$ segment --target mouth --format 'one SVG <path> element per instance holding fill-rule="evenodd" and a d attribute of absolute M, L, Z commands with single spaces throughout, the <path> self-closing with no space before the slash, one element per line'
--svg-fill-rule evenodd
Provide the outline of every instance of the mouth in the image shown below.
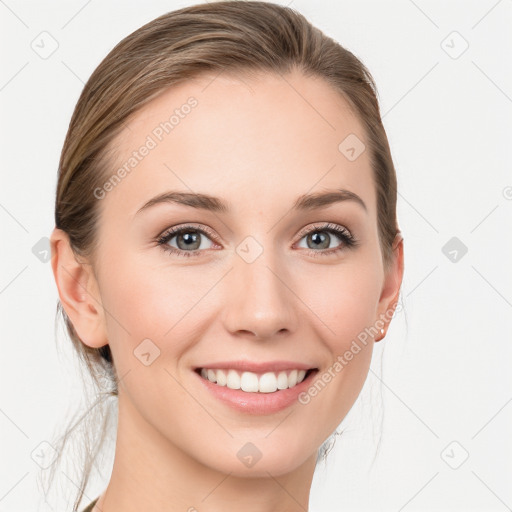
<path fill-rule="evenodd" d="M 244 371 L 232 368 L 214 368 L 198 367 L 194 371 L 203 379 L 219 387 L 255 394 L 264 394 L 275 393 L 296 387 L 303 382 L 309 379 L 313 374 L 318 372 L 318 368 L 294 368 L 286 370 L 260 372 Z"/>
<path fill-rule="evenodd" d="M 314 364 L 288 360 L 259 361 L 251 360 L 226 360 L 214 362 L 205 362 L 200 366 L 191 368 L 199 385 L 198 390 L 201 397 L 203 393 L 210 397 L 222 404 L 244 414 L 261 415 L 270 415 L 282 411 L 299 403 L 299 397 L 313 384 L 320 367 Z"/>

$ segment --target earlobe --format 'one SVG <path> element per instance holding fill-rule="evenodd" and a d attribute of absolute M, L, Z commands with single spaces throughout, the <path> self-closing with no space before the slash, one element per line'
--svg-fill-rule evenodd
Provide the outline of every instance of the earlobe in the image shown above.
<path fill-rule="evenodd" d="M 98 348 L 109 343 L 106 334 L 104 312 L 95 275 L 90 264 L 85 261 L 80 261 L 73 251 L 67 233 L 55 227 L 50 238 L 52 255 L 51 260 L 53 273 L 62 306 L 83 343 L 94 348 Z"/>
<path fill-rule="evenodd" d="M 386 274 L 383 288 L 379 303 L 379 314 L 378 318 L 380 322 L 379 326 L 380 336 L 374 340 L 379 341 L 385 337 L 388 328 L 394 312 L 398 303 L 404 270 L 403 249 L 403 237 L 400 231 L 396 235 L 393 245 L 393 252 L 394 256 L 393 263 L 391 267 Z M 382 329 L 380 324 L 383 324 Z"/>

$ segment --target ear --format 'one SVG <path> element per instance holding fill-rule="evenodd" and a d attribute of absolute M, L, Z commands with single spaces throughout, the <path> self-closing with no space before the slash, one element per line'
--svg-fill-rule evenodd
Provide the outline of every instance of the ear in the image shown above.
<path fill-rule="evenodd" d="M 54 228 L 50 239 L 51 245 L 51 259 L 53 272 L 62 306 L 74 327 L 79 337 L 85 345 L 94 348 L 98 348 L 108 343 L 103 309 L 98 284 L 91 265 L 85 261 L 79 261 L 72 249 L 67 233 L 60 229 Z"/>
<path fill-rule="evenodd" d="M 400 231 L 396 235 L 393 245 L 393 262 L 386 273 L 382 291 L 378 306 L 378 319 L 374 324 L 385 331 L 383 334 L 379 334 L 375 341 L 379 341 L 385 337 L 391 321 L 393 313 L 398 303 L 404 270 L 403 249 L 403 237 Z"/>

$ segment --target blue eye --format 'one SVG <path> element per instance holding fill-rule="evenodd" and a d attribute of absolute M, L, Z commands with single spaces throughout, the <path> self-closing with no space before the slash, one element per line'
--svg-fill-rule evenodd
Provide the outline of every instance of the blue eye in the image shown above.
<path fill-rule="evenodd" d="M 301 239 L 306 239 L 307 248 L 313 256 L 324 256 L 332 254 L 347 248 L 351 248 L 357 246 L 358 242 L 354 236 L 345 228 L 336 224 L 326 223 L 308 230 L 308 231 L 304 233 Z M 342 244 L 333 248 L 329 246 L 332 239 L 331 235 L 335 235 L 335 237 L 342 241 Z M 312 250 L 311 246 L 322 249 L 321 251 L 316 250 Z M 325 246 L 327 242 L 327 248 Z"/>
<path fill-rule="evenodd" d="M 214 236 L 206 230 L 190 225 L 185 226 L 172 228 L 159 237 L 157 242 L 162 248 L 164 250 L 176 255 L 188 257 L 193 256 L 198 256 L 201 250 L 206 249 L 202 246 L 201 237 L 207 237 Z M 175 238 L 179 247 L 174 247 L 168 243 Z"/>
<path fill-rule="evenodd" d="M 185 225 L 171 228 L 157 238 L 157 244 L 165 251 L 173 255 L 189 257 L 192 256 L 200 256 L 202 251 L 206 249 L 211 249 L 213 244 L 212 239 L 215 239 L 215 235 L 205 227 L 200 227 L 193 225 Z M 306 248 L 311 255 L 316 256 L 325 256 L 350 248 L 357 246 L 359 243 L 353 235 L 345 228 L 336 224 L 330 223 L 324 223 L 302 232 L 299 242 L 305 238 L 308 245 Z M 343 243 L 332 248 L 330 244 L 332 240 L 332 234 Z M 205 236 L 210 242 L 210 246 L 204 247 L 201 239 Z M 176 246 L 170 245 L 170 242 L 176 238 Z M 318 248 L 323 250 L 316 250 Z"/>

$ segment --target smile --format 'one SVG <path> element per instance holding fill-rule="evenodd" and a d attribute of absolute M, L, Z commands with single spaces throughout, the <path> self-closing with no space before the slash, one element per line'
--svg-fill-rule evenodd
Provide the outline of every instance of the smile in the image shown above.
<path fill-rule="evenodd" d="M 295 369 L 286 371 L 257 373 L 249 371 L 238 371 L 234 369 L 218 369 L 198 368 L 196 371 L 200 374 L 202 378 L 220 386 L 224 386 L 233 390 L 240 390 L 249 393 L 270 393 L 295 387 L 303 381 L 314 370 Z"/>

